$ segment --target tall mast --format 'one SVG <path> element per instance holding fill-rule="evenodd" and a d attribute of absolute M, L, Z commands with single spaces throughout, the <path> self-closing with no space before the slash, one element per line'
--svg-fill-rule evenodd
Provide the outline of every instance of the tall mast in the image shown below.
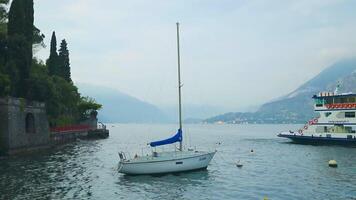
<path fill-rule="evenodd" d="M 182 116 L 181 96 L 181 90 L 182 84 L 181 84 L 180 67 L 180 49 L 179 32 L 179 24 L 178 22 L 176 23 L 177 27 L 177 45 L 178 63 L 178 83 L 179 101 L 179 128 L 182 132 Z M 182 141 L 180 141 L 180 143 L 179 150 L 182 151 Z"/>

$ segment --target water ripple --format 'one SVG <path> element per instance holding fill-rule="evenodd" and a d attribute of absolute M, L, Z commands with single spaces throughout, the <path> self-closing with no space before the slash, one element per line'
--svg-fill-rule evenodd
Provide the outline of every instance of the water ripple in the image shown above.
<path fill-rule="evenodd" d="M 230 126 L 194 125 L 186 127 L 186 138 L 193 140 L 187 142 L 213 149 L 218 141 L 222 144 L 218 148 L 218 152 L 207 170 L 189 173 L 173 174 L 161 176 L 126 176 L 117 172 L 118 162 L 117 151 L 124 150 L 132 153 L 141 152 L 140 147 L 152 139 L 163 138 L 168 134 L 175 131 L 176 127 L 169 125 L 120 125 L 112 126 L 110 138 L 106 140 L 88 141 L 80 141 L 53 149 L 33 154 L 0 159 L 0 199 L 199 199 L 262 199 L 266 197 L 273 199 L 356 199 L 356 148 L 349 148 L 330 146 L 314 146 L 293 144 L 275 136 L 279 131 L 293 129 L 293 125 L 264 125 Z M 328 168 L 327 161 L 331 159 L 336 159 L 339 164 L 339 168 Z M 235 163 L 239 160 L 243 164 L 243 168 L 236 168 Z"/>

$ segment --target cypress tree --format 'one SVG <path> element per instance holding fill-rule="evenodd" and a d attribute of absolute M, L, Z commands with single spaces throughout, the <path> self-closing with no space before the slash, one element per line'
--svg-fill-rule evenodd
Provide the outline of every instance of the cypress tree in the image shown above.
<path fill-rule="evenodd" d="M 7 26 L 6 22 L 7 18 L 7 14 L 6 9 L 5 7 L 8 2 L 8 0 L 0 0 L 0 74 L 5 64 L 6 46 Z"/>
<path fill-rule="evenodd" d="M 8 19 L 8 53 L 7 72 L 11 78 L 11 83 L 12 95 L 18 97 L 26 97 L 27 93 L 27 82 L 29 78 L 32 62 L 33 52 L 32 52 L 34 19 L 33 0 L 13 0 L 11 4 Z"/>
<path fill-rule="evenodd" d="M 58 64 L 58 59 L 57 46 L 57 42 L 56 38 L 55 31 L 53 31 L 51 39 L 50 54 L 48 59 L 47 62 L 48 71 L 50 75 L 59 75 Z"/>
<path fill-rule="evenodd" d="M 69 53 L 67 46 L 67 43 L 65 39 L 63 39 L 60 46 L 59 53 L 59 58 L 60 76 L 66 80 L 66 81 L 70 82 L 72 81 L 71 78 L 70 66 Z"/>

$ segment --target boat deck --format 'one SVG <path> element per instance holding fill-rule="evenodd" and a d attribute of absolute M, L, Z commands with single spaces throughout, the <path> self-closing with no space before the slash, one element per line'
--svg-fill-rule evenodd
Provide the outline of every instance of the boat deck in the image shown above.
<path fill-rule="evenodd" d="M 282 137 L 291 139 L 294 142 L 304 144 L 316 144 L 314 145 L 322 144 L 326 144 L 345 145 L 356 145 L 356 138 L 354 135 L 352 138 L 342 137 L 330 137 L 320 136 L 308 135 L 290 134 L 282 133 L 277 135 L 279 136 L 277 137 Z"/>
<path fill-rule="evenodd" d="M 141 156 L 136 155 L 133 159 L 129 159 L 123 160 L 123 162 L 128 163 L 138 163 L 150 161 L 157 162 L 171 160 L 178 160 L 187 158 L 191 157 L 195 157 L 200 156 L 205 154 L 209 154 L 209 152 L 201 151 L 169 151 L 167 152 L 153 152 L 151 155 Z"/>

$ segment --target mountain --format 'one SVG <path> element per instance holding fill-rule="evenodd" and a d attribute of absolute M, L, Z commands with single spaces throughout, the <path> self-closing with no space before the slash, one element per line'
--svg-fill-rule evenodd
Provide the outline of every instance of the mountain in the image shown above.
<path fill-rule="evenodd" d="M 104 122 L 111 123 L 160 123 L 171 122 L 171 120 L 167 117 L 165 113 L 155 106 L 146 102 L 140 100 L 136 98 L 123 93 L 115 89 L 99 86 L 87 84 L 79 83 L 77 85 L 80 92 L 85 96 L 90 96 L 94 98 L 97 102 L 103 105 L 103 108 L 99 112 L 99 119 Z"/>
<path fill-rule="evenodd" d="M 274 101 L 266 103 L 259 108 L 256 112 L 250 113 L 245 113 L 237 112 L 220 115 L 204 120 L 208 123 L 214 123 L 220 121 L 228 123 L 303 123 L 313 117 L 315 114 L 313 110 L 313 101 L 312 96 L 322 91 L 334 91 L 337 84 L 341 85 L 339 92 L 356 92 L 356 59 L 349 59 L 338 62 L 327 68 L 315 77 L 304 84 L 294 91 Z"/>
<path fill-rule="evenodd" d="M 225 112 L 229 110 L 228 108 L 221 107 L 217 106 L 205 105 L 187 104 L 183 104 L 182 107 L 182 111 L 183 119 L 184 123 L 200 123 L 205 119 L 210 116 L 217 115 L 217 114 Z M 160 106 L 159 108 L 171 118 L 169 119 L 174 119 L 176 122 L 178 119 L 178 105 L 173 105 L 171 106 Z"/>

